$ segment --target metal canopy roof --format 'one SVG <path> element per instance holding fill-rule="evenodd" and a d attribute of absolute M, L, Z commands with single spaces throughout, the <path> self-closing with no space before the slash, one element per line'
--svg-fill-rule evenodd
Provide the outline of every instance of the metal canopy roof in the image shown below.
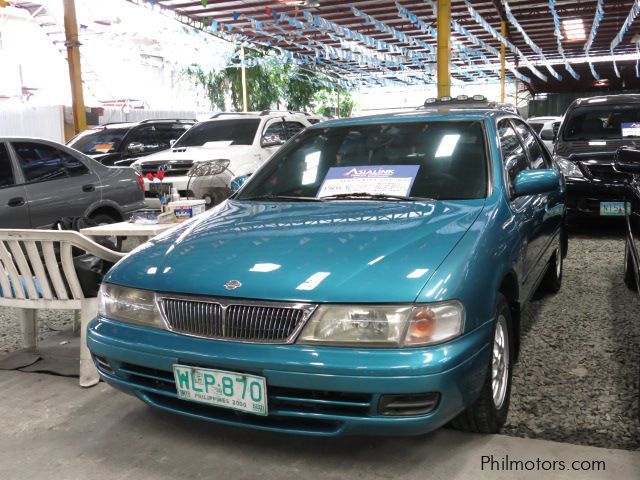
<path fill-rule="evenodd" d="M 305 26 L 297 31 L 296 38 L 302 33 L 307 39 L 340 49 L 342 44 L 319 29 L 307 28 L 303 15 L 307 11 L 339 25 L 391 44 L 426 53 L 424 49 L 404 44 L 392 35 L 381 31 L 351 11 L 352 6 L 403 33 L 419 39 L 435 47 L 436 41 L 413 23 L 399 16 L 398 4 L 435 29 L 436 22 L 433 10 L 426 0 L 305 0 L 206 0 L 159 0 L 151 2 L 172 11 L 195 23 L 203 22 L 207 25 L 214 21 L 232 25 L 234 30 L 255 41 L 274 41 L 265 32 L 280 35 L 297 30 L 286 22 L 274 22 L 274 14 L 282 13 L 301 21 Z M 640 19 L 631 28 L 615 51 L 620 78 L 616 76 L 609 50 L 611 42 L 620 30 L 635 0 L 605 0 L 604 15 L 589 53 L 601 81 L 597 82 L 584 61 L 586 39 L 572 41 L 563 37 L 562 44 L 566 57 L 580 77 L 577 81 L 565 70 L 554 33 L 554 20 L 547 0 L 509 0 L 511 11 L 526 33 L 541 49 L 547 60 L 554 63 L 553 68 L 563 77 L 561 81 L 556 80 L 540 62 L 541 58 L 526 42 L 522 34 L 507 21 L 508 37 L 535 66 L 548 77 L 546 81 L 540 79 L 507 49 L 507 60 L 518 65 L 518 71 L 532 79 L 528 87 L 535 92 L 582 91 L 603 89 L 640 88 L 640 81 L 636 74 L 636 32 L 640 31 Z M 591 30 L 598 0 L 555 0 L 555 7 L 560 20 L 581 19 L 587 37 Z M 452 0 L 452 19 L 492 47 L 499 49 L 501 44 L 472 19 L 463 0 Z M 474 8 L 493 27 L 499 32 L 504 9 L 501 0 L 469 0 Z M 341 62 L 327 62 L 326 67 L 338 75 L 348 75 L 341 67 Z M 295 53 L 305 53 L 288 41 L 281 41 L 274 44 Z M 451 40 L 478 49 L 461 35 L 454 35 Z M 249 17 L 262 23 L 262 31 L 256 30 Z M 493 62 L 499 63 L 499 59 L 486 51 L 482 52 Z M 498 71 L 484 70 L 489 77 L 497 79 Z M 465 62 L 454 58 L 453 64 L 465 69 Z M 375 68 L 360 67 L 371 73 L 375 73 Z M 464 80 L 453 68 L 453 76 Z M 580 63 L 572 62 L 582 58 Z"/>

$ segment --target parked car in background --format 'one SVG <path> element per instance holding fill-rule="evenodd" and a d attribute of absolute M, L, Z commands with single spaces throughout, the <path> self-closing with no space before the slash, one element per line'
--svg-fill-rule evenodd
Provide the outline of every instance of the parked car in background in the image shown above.
<path fill-rule="evenodd" d="M 99 315 L 88 328 L 88 345 L 102 377 L 112 385 L 156 407 L 197 418 L 253 428 L 314 435 L 363 434 L 420 434 L 453 421 L 457 427 L 476 432 L 497 432 L 505 422 L 509 406 L 512 366 L 519 348 L 520 311 L 540 285 L 554 293 L 560 288 L 566 241 L 564 229 L 564 185 L 558 167 L 529 126 L 518 116 L 489 106 L 469 108 L 460 105 L 435 105 L 416 111 L 331 121 L 312 126 L 297 136 L 254 173 L 233 197 L 208 212 L 154 239 L 115 265 L 101 286 Z"/>
<path fill-rule="evenodd" d="M 152 119 L 133 123 L 111 123 L 89 129 L 77 135 L 67 143 L 68 146 L 77 150 L 107 166 L 129 166 L 135 159 L 170 148 L 173 143 L 196 122 L 196 120 L 174 119 Z"/>
<path fill-rule="evenodd" d="M 562 117 L 558 116 L 548 116 L 546 117 L 531 117 L 526 121 L 539 136 L 550 151 L 553 151 L 553 147 L 556 133 L 557 133 L 560 122 L 561 124 Z"/>
<path fill-rule="evenodd" d="M 29 138 L 0 137 L 0 228 L 50 228 L 59 217 L 88 217 L 101 224 L 124 220 L 129 212 L 145 207 L 141 177 L 131 168 L 106 167 L 70 148 L 51 141 Z"/>
<path fill-rule="evenodd" d="M 559 130 L 554 148 L 554 154 L 558 163 L 562 169 L 567 183 L 567 205 L 570 212 L 584 215 L 619 216 L 624 215 L 624 201 L 629 192 L 630 175 L 614 169 L 614 157 L 617 149 L 623 146 L 640 147 L 640 94 L 622 94 L 578 99 L 572 103 L 565 114 Z"/>
<path fill-rule="evenodd" d="M 310 125 L 306 114 L 295 112 L 264 111 L 244 113 L 218 113 L 208 120 L 198 123 L 177 140 L 171 149 L 136 160 L 132 165 L 145 177 L 147 196 L 153 197 L 154 193 L 148 186 L 153 182 L 146 177 L 162 171 L 164 182 L 169 183 L 184 197 L 194 197 L 194 192 L 188 187 L 193 177 L 188 173 L 199 162 L 217 160 L 219 167 L 217 175 L 211 176 L 216 188 L 210 189 L 204 198 L 209 206 L 216 204 L 228 197 L 230 181 L 234 177 L 253 173 L 262 164 L 288 140 Z"/>

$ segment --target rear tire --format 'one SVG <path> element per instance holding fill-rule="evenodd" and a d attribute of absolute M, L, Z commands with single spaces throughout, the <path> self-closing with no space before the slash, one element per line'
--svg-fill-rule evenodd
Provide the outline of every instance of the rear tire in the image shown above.
<path fill-rule="evenodd" d="M 460 414 L 452 422 L 453 427 L 462 430 L 478 433 L 498 433 L 506 421 L 510 402 L 512 371 L 512 345 L 511 312 L 507 301 L 503 294 L 498 293 L 496 308 L 492 351 L 492 355 L 488 365 L 484 384 L 480 393 L 474 404 Z"/>
<path fill-rule="evenodd" d="M 632 257 L 628 243 L 626 240 L 625 245 L 625 254 L 624 277 L 624 283 L 630 290 L 638 292 L 638 284 L 636 276 L 636 269 Z"/>
<path fill-rule="evenodd" d="M 551 293 L 558 293 L 562 285 L 563 263 L 563 255 L 559 246 L 554 253 L 546 272 L 542 282 L 542 285 L 545 290 Z"/>

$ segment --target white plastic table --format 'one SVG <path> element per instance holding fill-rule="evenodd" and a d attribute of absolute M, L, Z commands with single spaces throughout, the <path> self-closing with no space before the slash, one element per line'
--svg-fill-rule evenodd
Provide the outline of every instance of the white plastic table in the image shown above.
<path fill-rule="evenodd" d="M 118 236 L 135 237 L 141 237 L 141 241 L 146 241 L 167 230 L 178 225 L 177 223 L 161 224 L 152 224 L 148 225 L 142 224 L 137 224 L 129 222 L 120 222 L 116 223 L 81 229 L 80 233 L 89 237 L 97 237 L 101 236 L 108 237 Z"/>

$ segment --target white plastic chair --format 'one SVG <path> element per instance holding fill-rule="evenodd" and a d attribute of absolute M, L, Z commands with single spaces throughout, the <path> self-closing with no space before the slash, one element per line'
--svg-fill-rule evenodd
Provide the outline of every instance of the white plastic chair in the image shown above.
<path fill-rule="evenodd" d="M 108 249 L 74 231 L 34 230 L 18 230 L 0 229 L 0 306 L 17 308 L 20 314 L 24 348 L 33 349 L 37 348 L 37 311 L 49 309 L 80 311 L 81 342 L 80 351 L 80 385 L 86 387 L 94 385 L 100 380 L 86 345 L 86 332 L 88 323 L 97 315 L 97 298 L 85 298 L 75 270 L 72 255 L 72 247 L 76 247 L 101 259 L 114 263 L 121 259 L 125 254 Z"/>

